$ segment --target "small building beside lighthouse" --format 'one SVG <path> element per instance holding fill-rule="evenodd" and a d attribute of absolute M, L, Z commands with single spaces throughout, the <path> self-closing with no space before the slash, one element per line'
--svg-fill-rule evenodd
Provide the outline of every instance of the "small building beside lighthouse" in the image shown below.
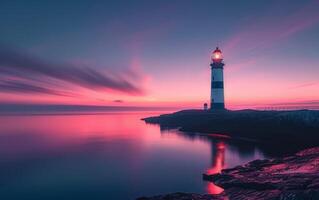
<path fill-rule="evenodd" d="M 223 110 L 225 109 L 224 98 L 224 89 L 223 70 L 224 66 L 222 53 L 220 49 L 217 46 L 216 48 L 212 54 L 211 62 L 210 67 L 211 65 L 211 98 L 210 109 L 213 110 Z"/>

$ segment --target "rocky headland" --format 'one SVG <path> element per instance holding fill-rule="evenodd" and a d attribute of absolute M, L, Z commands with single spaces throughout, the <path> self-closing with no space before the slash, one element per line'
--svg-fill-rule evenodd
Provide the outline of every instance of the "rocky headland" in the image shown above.
<path fill-rule="evenodd" d="M 319 199 L 319 147 L 317 147 L 301 151 L 291 156 L 273 159 L 261 160 L 256 160 L 242 166 L 238 166 L 234 168 L 221 170 L 221 173 L 212 175 L 203 175 L 203 179 L 210 180 L 225 190 L 219 195 L 180 193 L 175 193 L 150 197 L 142 197 L 137 200 L 230 200 L 234 199 L 239 200 L 308 200 L 314 200 Z"/>
<path fill-rule="evenodd" d="M 288 141 L 292 142 L 296 145 L 308 144 L 303 148 L 319 145 L 319 111 L 311 110 L 279 111 L 267 111 L 247 110 L 231 111 L 225 110 L 221 111 L 189 110 L 184 110 L 178 112 L 145 118 L 143 119 L 146 123 L 159 124 L 162 129 L 178 128 L 184 132 L 194 132 L 208 134 L 214 133 L 223 134 L 235 138 L 242 138 L 255 140 L 262 143 L 273 144 L 282 144 Z"/>

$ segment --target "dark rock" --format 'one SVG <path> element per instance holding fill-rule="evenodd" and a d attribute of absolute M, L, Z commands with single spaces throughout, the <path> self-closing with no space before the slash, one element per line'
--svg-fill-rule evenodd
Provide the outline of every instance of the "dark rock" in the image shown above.
<path fill-rule="evenodd" d="M 267 160 L 260 161 L 260 160 L 250 162 L 241 168 L 235 168 L 221 171 L 221 174 L 211 175 L 211 180 L 217 185 L 225 189 L 224 193 L 231 199 L 240 195 L 254 194 L 254 199 L 269 199 L 273 198 L 278 199 L 316 199 L 319 192 L 319 148 L 312 148 L 298 153 L 293 156 L 279 159 Z M 263 195 L 268 193 L 272 195 L 266 198 Z M 257 198 L 258 195 L 262 198 Z"/>

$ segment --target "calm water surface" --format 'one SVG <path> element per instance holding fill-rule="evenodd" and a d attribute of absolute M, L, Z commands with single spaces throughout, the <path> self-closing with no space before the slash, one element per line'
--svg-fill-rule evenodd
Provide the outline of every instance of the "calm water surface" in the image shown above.
<path fill-rule="evenodd" d="M 223 189 L 202 180 L 202 172 L 215 173 L 224 168 L 232 167 L 256 159 L 265 158 L 263 153 L 254 143 L 217 138 L 213 136 L 202 136 L 192 133 L 183 133 L 176 130 L 160 130 L 159 126 L 146 124 L 139 119 L 160 113 L 118 113 L 79 115 L 50 115 L 0 116 L 0 199 L 42 199 L 90 199 L 119 200 L 134 199 L 138 197 L 178 191 L 204 193 L 219 193 Z"/>

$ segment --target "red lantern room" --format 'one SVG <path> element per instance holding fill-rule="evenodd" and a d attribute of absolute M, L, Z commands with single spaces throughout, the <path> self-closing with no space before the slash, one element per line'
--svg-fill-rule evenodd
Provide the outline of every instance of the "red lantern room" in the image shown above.
<path fill-rule="evenodd" d="M 222 52 L 221 51 L 217 46 L 212 55 L 212 61 L 215 63 L 219 63 L 223 60 L 222 56 Z"/>

